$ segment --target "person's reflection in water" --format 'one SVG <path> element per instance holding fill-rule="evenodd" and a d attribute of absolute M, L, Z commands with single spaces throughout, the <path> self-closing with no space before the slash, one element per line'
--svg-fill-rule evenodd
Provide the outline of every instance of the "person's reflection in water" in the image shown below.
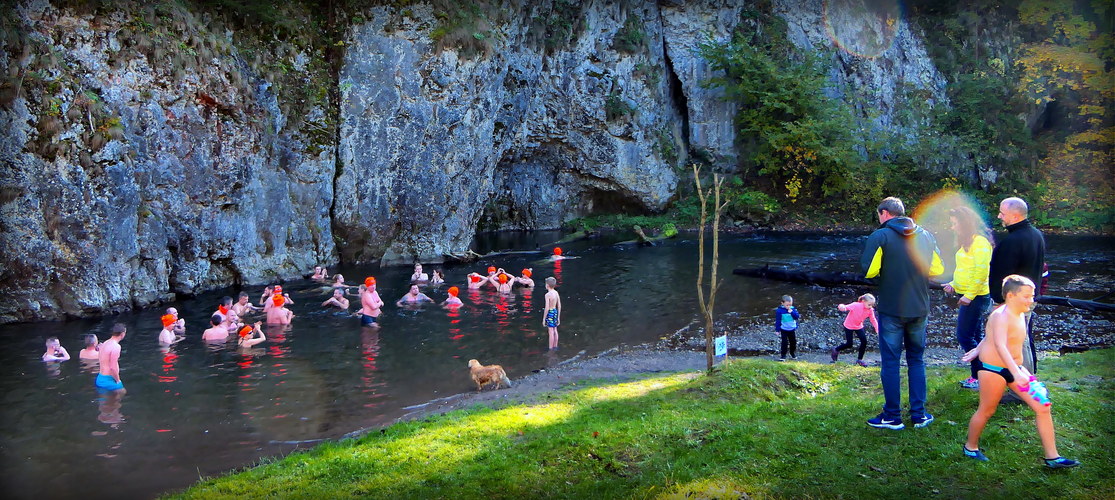
<path fill-rule="evenodd" d="M 121 412 L 122 404 L 122 400 L 126 392 L 124 389 L 108 391 L 102 389 L 98 389 L 100 396 L 98 399 L 98 407 L 99 413 L 97 420 L 102 423 L 108 424 L 115 429 L 126 420 Z"/>

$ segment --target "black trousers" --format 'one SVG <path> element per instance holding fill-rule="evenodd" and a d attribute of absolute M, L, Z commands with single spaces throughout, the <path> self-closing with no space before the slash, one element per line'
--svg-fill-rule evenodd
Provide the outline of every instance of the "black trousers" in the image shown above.
<path fill-rule="evenodd" d="M 796 357 L 796 330 L 783 330 L 779 330 L 781 338 L 780 358 L 785 358 L 787 353 L 788 348 L 791 356 Z"/>
<path fill-rule="evenodd" d="M 844 328 L 846 339 L 844 343 L 835 348 L 837 352 L 853 347 L 853 333 L 857 336 L 859 340 L 858 358 L 856 359 L 862 360 L 864 356 L 866 348 L 866 341 L 865 330 L 862 328 L 857 330 L 853 330 L 846 328 Z"/>

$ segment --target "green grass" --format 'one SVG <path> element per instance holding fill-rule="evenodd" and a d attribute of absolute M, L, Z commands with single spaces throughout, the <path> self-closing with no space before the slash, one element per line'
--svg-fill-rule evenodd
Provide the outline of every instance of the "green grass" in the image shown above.
<path fill-rule="evenodd" d="M 1112 352 L 1105 349 L 1043 361 L 1041 374 L 1051 387 L 1059 448 L 1064 455 L 1083 461 L 1080 469 L 1052 471 L 1040 466 L 1041 451 L 1030 410 L 1016 405 L 1001 407 L 987 428 L 981 444 L 992 461 L 981 464 L 961 456 L 960 447 L 977 400 L 976 393 L 957 386 L 967 370 L 956 366 L 929 367 L 929 409 L 938 419 L 928 428 L 892 431 L 869 428 L 864 421 L 877 413 L 882 401 L 877 369 L 752 359 L 732 360 L 714 375 L 674 374 L 621 383 L 599 381 L 540 397 L 542 402 L 492 409 L 479 407 L 393 426 L 358 439 L 326 444 L 243 472 L 199 483 L 180 496 L 188 498 L 347 498 L 739 498 L 743 493 L 753 497 L 958 498 L 1111 498 L 1115 492 L 1115 421 Z"/>

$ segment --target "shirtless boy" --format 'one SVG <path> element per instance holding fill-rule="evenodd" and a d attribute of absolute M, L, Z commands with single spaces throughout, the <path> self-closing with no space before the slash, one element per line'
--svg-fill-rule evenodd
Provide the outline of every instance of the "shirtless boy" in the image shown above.
<path fill-rule="evenodd" d="M 328 273 L 327 269 L 321 266 L 315 266 L 313 276 L 312 274 L 311 279 L 319 280 L 328 279 Z"/>
<path fill-rule="evenodd" d="M 988 317 L 985 337 L 976 348 L 966 353 L 962 359 L 967 362 L 978 357 L 979 397 L 979 407 L 970 419 L 968 435 L 962 450 L 965 456 L 982 461 L 990 461 L 979 447 L 980 436 L 990 418 L 995 412 L 1002 397 L 1004 388 L 1008 387 L 1035 412 L 1037 429 L 1043 450 L 1045 466 L 1052 468 L 1065 468 L 1079 465 L 1078 461 L 1061 457 L 1057 451 L 1050 407 L 1039 403 L 1027 393 L 1031 374 L 1021 366 L 1023 357 L 1022 348 L 1027 336 L 1026 322 L 1024 316 L 1034 301 L 1035 284 L 1028 278 L 1018 275 L 1010 275 L 1003 280 L 1002 289 L 1004 304 L 995 309 Z"/>
<path fill-rule="evenodd" d="M 219 314 L 214 314 L 211 318 L 211 327 L 205 330 L 202 336 L 202 340 L 206 342 L 218 342 L 227 340 L 228 335 L 228 331 L 223 325 L 224 318 Z"/>
<path fill-rule="evenodd" d="M 369 326 L 378 327 L 377 321 L 381 313 L 381 309 L 384 304 L 376 290 L 376 281 L 374 277 L 367 277 L 364 282 L 365 288 L 361 294 L 361 326 Z"/>
<path fill-rule="evenodd" d="M 402 306 L 405 304 L 410 305 L 414 305 L 426 302 L 433 302 L 433 299 L 420 292 L 417 284 L 412 284 L 407 294 L 400 298 L 396 303 L 397 306 Z"/>
<path fill-rule="evenodd" d="M 285 307 L 286 301 L 285 297 L 281 295 L 276 295 L 272 297 L 272 307 L 268 309 L 266 318 L 267 324 L 278 324 L 285 325 L 290 324 L 294 313 Z"/>
<path fill-rule="evenodd" d="M 126 326 L 121 323 L 116 323 L 111 329 L 111 337 L 100 345 L 99 352 L 99 372 L 94 383 L 98 389 L 106 391 L 118 391 L 121 395 L 126 392 L 120 376 L 119 359 L 121 351 L 120 343 L 126 335 Z"/>
<path fill-rule="evenodd" d="M 349 300 L 344 297 L 344 291 L 339 288 L 334 288 L 332 297 L 331 297 L 322 303 L 322 307 L 331 306 L 336 307 L 347 311 L 350 304 Z"/>
<path fill-rule="evenodd" d="M 175 316 L 168 314 L 161 316 L 161 320 L 163 327 L 158 336 L 158 340 L 161 345 L 170 345 L 180 341 L 185 337 L 174 334 L 174 330 Z"/>
<path fill-rule="evenodd" d="M 548 328 L 549 340 L 549 350 L 557 349 L 558 345 L 558 331 L 557 329 L 560 324 L 561 304 L 559 293 L 556 289 L 556 279 L 553 277 L 548 277 L 545 281 L 547 292 L 545 296 L 545 305 L 542 323 Z"/>
<path fill-rule="evenodd" d="M 61 346 L 60 342 L 57 337 L 50 337 L 45 342 L 46 348 L 41 360 L 45 362 L 60 362 L 69 360 L 70 356 L 65 348 Z"/>

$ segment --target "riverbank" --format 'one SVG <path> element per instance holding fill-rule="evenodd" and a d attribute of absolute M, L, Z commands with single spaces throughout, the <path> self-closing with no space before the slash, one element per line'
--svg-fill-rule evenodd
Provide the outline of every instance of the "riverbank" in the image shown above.
<path fill-rule="evenodd" d="M 430 404 L 395 425 L 199 484 L 177 496 L 183 498 L 219 498 L 271 496 L 420 498 L 479 497 L 568 498 L 587 496 L 681 498 L 694 493 L 704 497 L 766 497 L 856 495 L 870 498 L 908 496 L 912 490 L 934 496 L 969 497 L 985 493 L 985 484 L 995 484 L 1002 496 L 1097 498 L 1109 495 L 1115 485 L 1115 430 L 1108 424 L 1115 415 L 1110 403 L 1115 393 L 1109 350 L 1046 357 L 1042 377 L 1052 386 L 1059 449 L 1085 465 L 1069 472 L 1043 469 L 1030 410 L 1014 405 L 1001 408 L 983 443 L 992 462 L 977 463 L 961 457 L 959 450 L 977 395 L 956 385 L 966 370 L 948 362 L 929 367 L 929 406 L 938 419 L 929 428 L 894 431 L 871 429 L 862 422 L 877 413 L 881 398 L 877 369 L 804 360 L 782 363 L 756 358 L 733 359 L 712 377 L 702 376 L 703 353 L 637 349 L 612 351 L 580 362 L 557 364 L 516 382 L 516 387 Z"/>

